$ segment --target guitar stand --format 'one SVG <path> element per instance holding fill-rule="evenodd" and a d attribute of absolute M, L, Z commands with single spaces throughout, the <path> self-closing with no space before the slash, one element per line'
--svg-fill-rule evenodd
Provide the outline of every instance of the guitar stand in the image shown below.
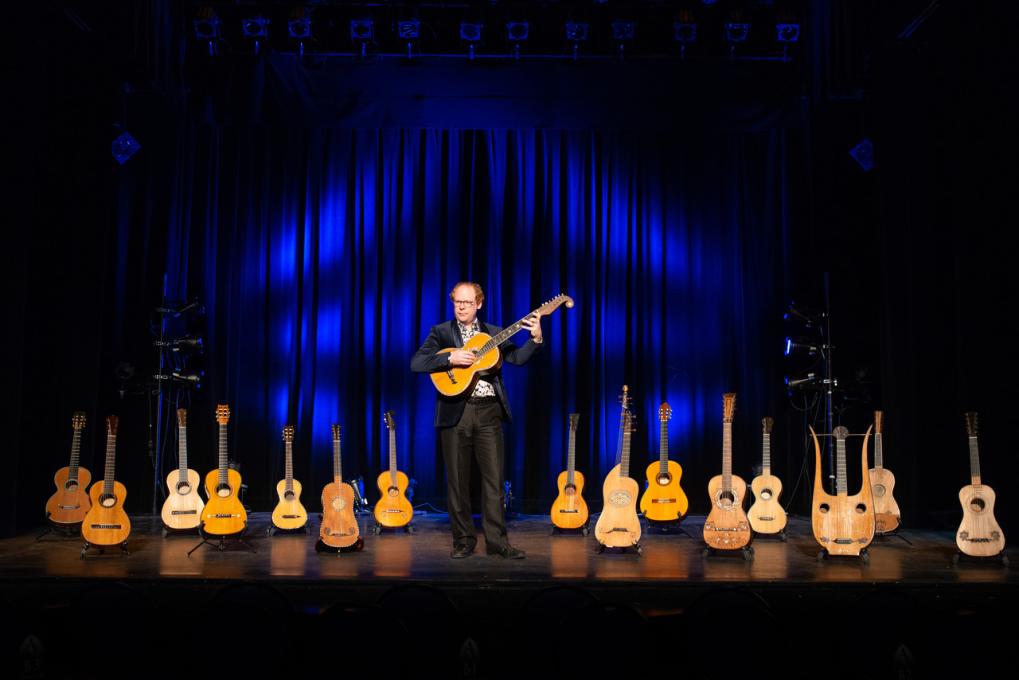
<path fill-rule="evenodd" d="M 169 537 L 178 536 L 194 536 L 196 531 L 200 528 L 196 527 L 193 529 L 172 529 L 163 525 L 161 532 L 164 539 Z"/>
<path fill-rule="evenodd" d="M 848 555 L 831 555 L 826 549 L 822 548 L 817 555 L 817 561 L 822 562 L 830 558 L 845 558 L 854 559 L 859 558 L 864 565 L 869 565 L 870 560 L 868 548 L 863 548 L 858 556 Z"/>
<path fill-rule="evenodd" d="M 754 539 L 769 539 L 776 538 L 784 543 L 788 542 L 787 530 L 784 527 L 781 531 L 772 533 L 764 533 L 754 532 Z"/>
<path fill-rule="evenodd" d="M 911 541 L 902 535 L 896 530 L 891 532 L 877 533 L 875 535 L 875 539 L 898 538 L 906 543 L 911 546 L 914 544 Z"/>
<path fill-rule="evenodd" d="M 199 528 L 199 534 L 202 540 L 187 552 L 187 558 L 200 547 L 207 544 L 216 547 L 220 552 L 225 551 L 226 547 L 227 541 L 238 544 L 242 544 L 253 553 L 257 553 L 257 549 L 243 538 L 243 533 L 232 536 L 218 536 L 218 545 L 205 534 Z"/>
<path fill-rule="evenodd" d="M 271 537 L 278 534 L 285 535 L 295 535 L 299 534 L 308 535 L 308 530 L 307 525 L 294 529 L 281 529 L 271 524 L 266 531 L 267 535 Z"/>
<path fill-rule="evenodd" d="M 48 522 L 46 526 L 42 532 L 36 536 L 35 541 L 40 541 L 47 535 L 52 533 L 67 538 L 77 537 L 81 535 L 81 524 L 77 523 L 73 525 L 63 526 L 58 526 Z"/>
<path fill-rule="evenodd" d="M 84 560 L 87 552 L 90 548 L 95 547 L 97 548 L 100 555 L 104 555 L 106 546 L 93 546 L 87 541 L 83 543 L 79 559 Z M 130 553 L 128 549 L 128 541 L 125 540 L 120 546 L 122 556 L 130 556 Z"/>
<path fill-rule="evenodd" d="M 316 553 L 327 553 L 334 554 L 338 557 L 346 553 L 353 553 L 362 551 L 364 547 L 364 541 L 363 537 L 359 536 L 356 542 L 350 546 L 343 548 L 335 548 L 327 545 L 320 539 L 316 541 L 315 546 Z"/>
<path fill-rule="evenodd" d="M 753 561 L 755 557 L 754 550 L 750 544 L 741 548 L 728 550 L 714 548 L 709 546 L 705 546 L 702 551 L 702 558 L 717 557 L 729 557 L 738 554 L 745 561 Z"/>
<path fill-rule="evenodd" d="M 399 531 L 401 528 L 404 529 L 406 534 L 414 534 L 416 531 L 412 521 L 403 527 L 386 527 L 377 523 L 373 525 L 370 531 L 373 535 L 381 535 L 385 530 L 389 530 L 393 532 Z"/>
<path fill-rule="evenodd" d="M 1000 561 L 1003 567 L 1008 567 L 1010 563 L 1009 559 L 1004 550 L 996 555 L 985 557 L 974 556 L 968 555 L 957 550 L 954 554 L 952 560 L 953 566 L 957 566 L 964 561 L 976 564 L 981 563 L 987 564 L 991 561 Z"/>
<path fill-rule="evenodd" d="M 563 529 L 553 524 L 550 531 L 550 536 L 565 535 L 577 535 L 579 534 L 585 536 L 589 535 L 590 531 L 590 527 L 587 521 L 583 526 L 575 529 Z"/>
<path fill-rule="evenodd" d="M 616 548 L 610 548 L 600 543 L 595 547 L 595 554 L 603 554 L 606 550 L 619 551 L 615 554 L 625 554 L 631 549 L 639 556 L 643 555 L 641 544 L 637 543 L 632 546 L 627 546 Z"/>
<path fill-rule="evenodd" d="M 665 521 L 656 521 L 645 518 L 645 528 L 648 533 L 656 533 L 666 535 L 676 533 L 682 534 L 692 539 L 695 537 L 687 531 L 682 523 L 682 517 L 675 520 Z"/>

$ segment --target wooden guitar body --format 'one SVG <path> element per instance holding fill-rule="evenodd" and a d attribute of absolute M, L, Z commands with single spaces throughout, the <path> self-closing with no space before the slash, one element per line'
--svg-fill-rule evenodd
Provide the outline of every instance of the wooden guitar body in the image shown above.
<path fill-rule="evenodd" d="M 307 513 L 300 501 L 302 487 L 299 481 L 292 479 L 292 491 L 287 493 L 287 479 L 282 479 L 277 485 L 276 489 L 279 500 L 272 513 L 272 524 L 281 530 L 294 530 L 303 527 L 307 522 Z"/>
<path fill-rule="evenodd" d="M 580 529 L 587 523 L 589 516 L 589 511 L 585 500 L 582 495 L 584 484 L 584 477 L 580 472 L 574 471 L 574 485 L 568 485 L 568 471 L 563 471 L 558 475 L 557 484 L 559 492 L 551 508 L 551 519 L 553 524 L 560 529 Z"/>
<path fill-rule="evenodd" d="M 636 481 L 628 477 L 620 476 L 621 466 L 617 465 L 608 474 L 603 485 L 604 506 L 595 527 L 595 537 L 605 547 L 621 548 L 632 547 L 638 543 L 641 535 L 641 528 L 636 509 L 639 487 Z"/>
<path fill-rule="evenodd" d="M 333 548 L 346 548 L 357 542 L 359 538 L 359 527 L 353 511 L 354 503 L 353 489 L 349 484 L 342 482 L 332 482 L 323 487 L 322 498 L 322 505 L 323 511 L 320 529 L 320 537 L 323 543 Z"/>
<path fill-rule="evenodd" d="M 78 467 L 77 481 L 70 480 L 70 468 L 65 466 L 57 471 L 54 477 L 54 483 L 57 490 L 46 503 L 46 514 L 49 521 L 61 525 L 72 525 L 81 523 L 91 507 L 91 501 L 89 495 L 86 491 L 91 480 L 91 474 L 86 468 Z"/>
<path fill-rule="evenodd" d="M 413 516 L 413 508 L 406 496 L 406 491 L 409 485 L 408 475 L 401 471 L 395 472 L 396 484 L 393 484 L 393 473 L 384 470 L 377 478 L 377 485 L 381 496 L 374 509 L 374 515 L 377 523 L 382 526 L 392 528 L 401 527 L 409 524 Z"/>
<path fill-rule="evenodd" d="M 227 484 L 221 486 L 219 482 L 220 471 L 215 469 L 206 474 L 205 487 L 209 499 L 201 513 L 202 526 L 204 533 L 219 536 L 229 536 L 239 534 L 245 530 L 247 518 L 246 511 L 238 496 L 241 483 L 241 475 L 234 469 L 226 469 Z"/>
<path fill-rule="evenodd" d="M 994 517 L 995 492 L 989 486 L 981 484 L 977 485 L 971 484 L 960 489 L 959 497 L 963 512 L 963 518 L 956 536 L 958 549 L 965 554 L 976 557 L 993 557 L 1002 552 L 1005 546 L 1005 540 L 1000 527 Z"/>
<path fill-rule="evenodd" d="M 205 505 L 199 494 L 200 476 L 195 470 L 188 469 L 183 479 L 178 468 L 168 474 L 166 482 L 169 490 L 167 498 L 164 502 L 161 513 L 162 521 L 167 528 L 177 530 L 187 530 L 197 528 L 201 523 L 201 514 Z"/>
<path fill-rule="evenodd" d="M 443 396 L 455 396 L 474 388 L 480 376 L 497 369 L 501 366 L 502 360 L 500 351 L 497 347 L 479 357 L 478 362 L 468 367 L 451 367 L 447 370 L 430 374 L 435 387 Z M 459 349 L 478 352 L 491 338 L 489 334 L 479 333 L 469 339 L 462 348 L 444 348 L 436 354 L 450 353 Z"/>
<path fill-rule="evenodd" d="M 782 484 L 779 478 L 773 475 L 762 475 L 756 477 L 751 483 L 751 488 L 755 499 L 747 513 L 752 530 L 762 534 L 773 534 L 781 532 L 787 525 L 787 514 L 778 501 L 782 491 Z"/>
<path fill-rule="evenodd" d="M 128 539 L 131 529 L 130 521 L 122 506 L 126 497 L 126 489 L 122 483 L 114 481 L 112 487 L 112 493 L 104 495 L 103 491 L 104 483 L 98 480 L 91 488 L 89 493 L 92 506 L 82 521 L 82 537 L 92 546 L 114 546 L 124 543 Z"/>
<path fill-rule="evenodd" d="M 641 498 L 640 505 L 641 513 L 648 519 L 654 521 L 674 521 L 682 519 L 687 513 L 689 505 L 688 499 L 680 484 L 680 479 L 682 475 L 682 467 L 678 462 L 670 460 L 667 463 L 667 474 L 662 475 L 660 462 L 653 462 L 646 468 L 646 477 L 648 481 L 648 486 Z"/>
<path fill-rule="evenodd" d="M 891 532 L 898 528 L 901 520 L 901 513 L 893 494 L 895 479 L 894 475 L 886 468 L 870 468 L 869 474 L 875 513 L 876 532 L 880 534 Z"/>
<path fill-rule="evenodd" d="M 743 508 L 743 503 L 746 493 L 747 485 L 743 479 L 735 475 L 731 475 L 731 487 L 729 491 L 724 490 L 723 475 L 716 475 L 709 481 L 708 492 L 712 502 L 712 508 L 705 521 L 704 530 L 704 541 L 710 547 L 717 550 L 730 550 L 741 549 L 750 543 L 752 534 L 746 513 Z"/>
<path fill-rule="evenodd" d="M 816 471 L 812 505 L 812 528 L 815 539 L 831 555 L 858 556 L 873 540 L 876 528 L 872 494 L 869 476 L 864 475 L 861 491 L 853 496 L 843 491 L 832 496 L 824 492 L 822 482 L 820 445 L 812 428 L 810 429 L 815 445 L 815 467 Z M 868 427 L 862 447 L 861 470 L 868 470 L 867 451 L 872 427 Z"/>

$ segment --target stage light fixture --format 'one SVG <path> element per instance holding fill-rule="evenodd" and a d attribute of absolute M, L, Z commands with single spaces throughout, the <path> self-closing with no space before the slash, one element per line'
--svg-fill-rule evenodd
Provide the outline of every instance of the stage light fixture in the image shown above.
<path fill-rule="evenodd" d="M 122 165 L 128 161 L 140 148 L 140 145 L 134 137 L 127 131 L 123 131 L 112 143 L 111 152 L 115 160 Z"/>
<path fill-rule="evenodd" d="M 697 24 L 692 22 L 682 21 L 676 21 L 674 24 L 674 37 L 675 41 L 684 44 L 692 43 L 696 41 L 697 35 Z"/>
<path fill-rule="evenodd" d="M 242 32 L 245 38 L 263 39 L 268 37 L 268 30 L 269 20 L 261 16 L 255 16 L 242 19 L 241 24 Z"/>
<path fill-rule="evenodd" d="M 726 41 L 733 45 L 739 43 L 745 42 L 748 38 L 751 24 L 744 22 L 727 22 L 725 25 L 725 35 Z"/>
<path fill-rule="evenodd" d="M 512 42 L 519 42 L 526 41 L 529 36 L 529 22 L 523 21 L 512 21 L 506 23 L 507 39 Z"/>
<path fill-rule="evenodd" d="M 565 27 L 566 39 L 571 42 L 577 42 L 586 41 L 588 38 L 590 25 L 585 22 L 581 22 L 567 21 Z"/>
<path fill-rule="evenodd" d="M 196 39 L 203 41 L 214 41 L 220 39 L 220 20 L 213 7 L 203 7 L 198 10 L 197 17 L 193 22 L 193 27 Z"/>
<path fill-rule="evenodd" d="M 400 39 L 406 41 L 415 40 L 420 37 L 420 22 L 416 19 L 398 21 L 397 26 L 398 35 Z"/>
<path fill-rule="evenodd" d="M 805 375 L 793 378 L 787 377 L 785 379 L 786 386 L 790 389 L 801 389 L 816 384 L 818 381 L 818 376 L 812 372 Z"/>
<path fill-rule="evenodd" d="M 813 356 L 819 354 L 819 347 L 801 339 L 794 339 L 787 337 L 785 343 L 785 348 L 784 355 L 789 356 L 794 352 L 804 352 L 808 355 Z"/>
<path fill-rule="evenodd" d="M 788 306 L 786 311 L 783 316 L 784 320 L 789 321 L 799 321 L 803 323 L 808 327 L 811 327 L 819 322 L 823 318 L 823 314 L 816 313 L 800 306 L 795 301 L 791 301 Z"/>
<path fill-rule="evenodd" d="M 618 42 L 630 41 L 634 40 L 636 23 L 632 21 L 614 21 L 611 23 L 612 39 Z"/>
<path fill-rule="evenodd" d="M 786 44 L 798 42 L 800 34 L 800 25 L 797 23 L 778 23 L 776 26 L 776 38 L 777 42 Z"/>
<path fill-rule="evenodd" d="M 873 144 L 868 138 L 864 138 L 855 146 L 849 152 L 849 154 L 865 172 L 869 172 L 875 167 L 874 150 Z"/>
<path fill-rule="evenodd" d="M 350 35 L 353 40 L 363 42 L 368 42 L 373 40 L 374 25 L 372 19 L 368 18 L 362 18 L 360 19 L 354 19 L 350 21 Z"/>
<path fill-rule="evenodd" d="M 308 40 L 311 36 L 311 18 L 305 13 L 304 8 L 296 8 L 288 21 L 288 33 L 291 38 L 298 40 Z"/>
<path fill-rule="evenodd" d="M 483 23 L 463 21 L 460 24 L 460 36 L 463 41 L 472 43 L 480 41 L 482 36 Z"/>

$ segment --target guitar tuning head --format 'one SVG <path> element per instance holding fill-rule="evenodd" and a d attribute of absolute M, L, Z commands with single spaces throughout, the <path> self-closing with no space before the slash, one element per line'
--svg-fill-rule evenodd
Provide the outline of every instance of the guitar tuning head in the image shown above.
<path fill-rule="evenodd" d="M 838 440 L 843 440 L 847 438 L 849 434 L 848 429 L 844 426 L 838 426 L 832 431 L 832 435 Z"/>
<path fill-rule="evenodd" d="M 763 434 L 770 435 L 772 431 L 774 421 L 772 417 L 767 416 L 762 419 Z"/>
<path fill-rule="evenodd" d="M 978 429 L 978 416 L 977 412 L 966 412 L 965 416 L 967 432 L 969 437 L 976 437 Z"/>
<path fill-rule="evenodd" d="M 339 440 L 341 433 L 341 426 L 338 424 L 332 424 L 332 435 L 334 440 Z"/>
<path fill-rule="evenodd" d="M 874 413 L 874 429 L 876 434 L 881 434 L 882 430 L 883 416 L 883 412 L 877 409 Z"/>
<path fill-rule="evenodd" d="M 283 436 L 283 440 L 286 442 L 293 442 L 295 429 L 292 425 L 285 425 L 282 432 Z"/>
<path fill-rule="evenodd" d="M 733 418 L 736 395 L 735 393 L 725 393 L 723 396 L 723 422 L 728 423 L 733 422 Z"/>
<path fill-rule="evenodd" d="M 86 416 L 85 412 L 81 411 L 75 411 L 72 415 L 72 425 L 73 429 L 77 430 L 84 429 L 86 422 Z"/>

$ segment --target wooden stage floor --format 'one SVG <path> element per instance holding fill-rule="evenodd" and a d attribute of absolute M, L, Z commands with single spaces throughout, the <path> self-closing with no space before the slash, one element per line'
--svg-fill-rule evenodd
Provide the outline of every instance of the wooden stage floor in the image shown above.
<path fill-rule="evenodd" d="M 576 633 L 588 644 L 600 644 L 591 627 L 607 621 L 623 627 L 622 640 L 644 631 L 632 644 L 677 644 L 692 651 L 711 642 L 703 633 L 721 625 L 727 640 L 748 625 L 766 631 L 737 644 L 749 653 L 773 639 L 800 642 L 799 663 L 784 668 L 782 677 L 811 677 L 812 663 L 825 663 L 823 649 L 842 649 L 846 640 L 884 638 L 871 627 L 881 624 L 890 631 L 881 651 L 866 651 L 831 677 L 893 677 L 905 645 L 912 668 L 938 671 L 955 664 L 966 668 L 968 644 L 985 649 L 986 622 L 1013 613 L 1019 603 L 1019 571 L 1013 554 L 1010 567 L 997 562 L 964 561 L 953 565 L 954 541 L 950 532 L 904 530 L 901 538 L 876 539 L 868 563 L 848 558 L 818 559 L 808 520 L 791 518 L 788 541 L 757 538 L 751 562 L 736 556 L 703 556 L 700 538 L 704 517 L 690 516 L 682 525 L 689 534 L 644 530 L 643 554 L 596 553 L 594 536 L 551 535 L 547 516 L 519 516 L 509 519 L 510 541 L 528 552 L 524 561 L 484 555 L 482 538 L 474 556 L 452 561 L 448 523 L 444 515 L 418 513 L 414 533 L 366 534 L 363 552 L 338 555 L 314 552 L 318 518 L 312 518 L 309 535 L 266 535 L 269 513 L 254 513 L 247 536 L 252 549 L 232 544 L 223 551 L 204 545 L 188 557 L 197 536 L 162 537 L 157 517 L 134 517 L 129 557 L 115 551 L 79 558 L 81 539 L 51 533 L 36 541 L 35 534 L 0 540 L 0 607 L 53 632 L 52 612 L 80 612 L 93 591 L 110 593 L 110 611 L 144 605 L 154 612 L 183 607 L 207 613 L 230 590 L 232 606 L 245 606 L 249 597 L 316 620 L 325 612 L 341 610 L 375 616 L 405 600 L 400 626 L 427 637 L 434 619 L 444 631 L 451 625 L 438 611 L 455 612 L 458 646 L 432 670 L 448 677 L 444 659 L 463 663 L 463 638 L 470 637 L 484 652 L 476 677 L 516 677 L 531 656 L 509 643 L 534 644 L 533 635 L 572 612 L 585 612 Z M 288 645 L 299 647 L 316 634 L 288 633 Z M 394 656 L 410 673 L 421 668 L 408 654 Z M 712 677 L 711 668 L 698 661 L 689 677 Z M 872 673 L 859 674 L 863 658 L 878 657 Z M 63 659 L 61 667 L 75 678 L 75 661 Z M 1012 653 L 1008 643 L 982 655 Z M 608 661 L 600 660 L 587 670 L 597 673 Z"/>

